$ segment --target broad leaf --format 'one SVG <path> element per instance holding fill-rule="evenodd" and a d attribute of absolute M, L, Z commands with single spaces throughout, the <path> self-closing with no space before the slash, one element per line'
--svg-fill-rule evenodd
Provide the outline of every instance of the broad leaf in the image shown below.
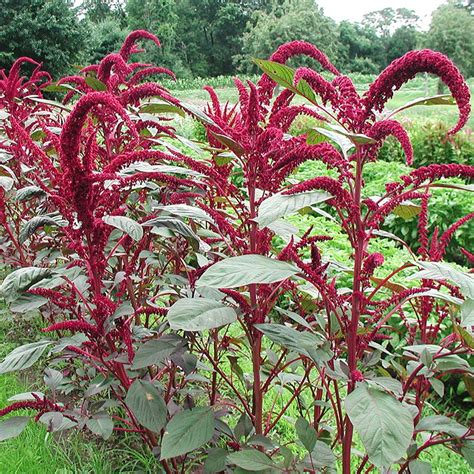
<path fill-rule="evenodd" d="M 9 191 L 12 189 L 14 183 L 14 179 L 10 177 L 6 176 L 0 176 L 0 188 L 2 188 L 6 191 L 8 192 Z"/>
<path fill-rule="evenodd" d="M 147 226 L 153 226 L 158 228 L 162 227 L 167 229 L 173 232 L 173 234 L 178 234 L 182 236 L 192 245 L 195 250 L 197 250 L 201 241 L 199 237 L 188 224 L 184 223 L 182 220 L 172 217 L 164 216 L 148 220 L 142 225 Z"/>
<path fill-rule="evenodd" d="M 417 431 L 426 431 L 443 432 L 455 437 L 462 437 L 467 433 L 468 429 L 453 419 L 440 415 L 433 415 L 421 419 L 417 425 L 416 428 Z"/>
<path fill-rule="evenodd" d="M 24 224 L 19 236 L 19 242 L 22 244 L 30 237 L 35 233 L 37 229 L 46 225 L 51 226 L 58 226 L 58 221 L 50 216 L 35 216 Z"/>
<path fill-rule="evenodd" d="M 286 216 L 303 208 L 326 201 L 333 197 L 328 193 L 320 191 L 310 191 L 310 192 L 288 195 L 276 194 L 266 199 L 260 204 L 257 217 L 254 219 L 261 227 L 265 227 L 282 217 Z"/>
<path fill-rule="evenodd" d="M 365 135 L 350 132 L 342 127 L 337 125 L 328 124 L 327 126 L 331 128 L 335 133 L 343 136 L 350 140 L 352 143 L 357 144 L 363 145 L 370 144 L 374 144 L 378 142 L 374 139 Z M 325 130 L 323 129 L 318 129 L 318 131 Z"/>
<path fill-rule="evenodd" d="M 244 450 L 233 453 L 227 456 L 228 462 L 234 464 L 239 467 L 248 471 L 257 471 L 255 472 L 263 471 L 269 469 L 273 469 L 277 468 L 276 464 L 264 453 L 255 449 L 244 449 Z"/>
<path fill-rule="evenodd" d="M 163 336 L 159 339 L 150 340 L 139 346 L 135 354 L 133 361 L 132 369 L 139 369 L 153 365 L 157 365 L 163 363 L 166 359 L 170 357 L 172 353 L 176 351 L 183 343 L 182 339 L 174 335 L 169 334 Z"/>
<path fill-rule="evenodd" d="M 258 67 L 262 69 L 264 73 L 268 75 L 272 80 L 293 92 L 304 97 L 314 104 L 316 103 L 316 96 L 313 90 L 305 80 L 301 80 L 295 88 L 294 83 L 294 79 L 295 71 L 287 65 L 272 61 L 259 59 L 254 59 L 254 61 Z"/>
<path fill-rule="evenodd" d="M 30 418 L 26 416 L 14 416 L 0 422 L 0 441 L 2 441 L 16 437 L 21 434 L 26 427 L 28 423 Z"/>
<path fill-rule="evenodd" d="M 96 78 L 91 76 L 89 76 L 85 78 L 85 80 L 86 84 L 93 89 L 97 91 L 105 91 L 107 90 L 107 86 L 103 82 Z"/>
<path fill-rule="evenodd" d="M 101 219 L 107 224 L 121 230 L 129 235 L 133 240 L 138 241 L 143 237 L 143 227 L 137 222 L 125 216 L 105 216 Z"/>
<path fill-rule="evenodd" d="M 405 104 L 390 112 L 388 116 L 392 116 L 402 111 L 412 107 L 421 105 L 425 106 L 434 105 L 455 105 L 456 103 L 453 97 L 449 94 L 442 94 L 429 97 L 426 97 L 415 99 Z"/>
<path fill-rule="evenodd" d="M 172 305 L 168 312 L 167 316 L 170 326 L 173 330 L 200 331 L 220 327 L 236 321 L 237 315 L 234 309 L 218 301 L 205 298 L 182 298 Z"/>
<path fill-rule="evenodd" d="M 171 113 L 180 115 L 184 117 L 185 115 L 184 111 L 176 106 L 167 103 L 151 102 L 143 105 L 140 109 L 140 113 L 159 113 L 157 114 L 166 113 Z"/>
<path fill-rule="evenodd" d="M 196 220 L 208 222 L 214 224 L 212 217 L 203 210 L 198 207 L 196 207 L 184 204 L 178 204 L 174 205 L 159 206 L 156 209 L 169 214 L 180 217 L 184 217 Z"/>
<path fill-rule="evenodd" d="M 317 433 L 315 429 L 310 425 L 306 419 L 300 417 L 296 422 L 295 427 L 298 437 L 307 451 L 311 453 L 316 445 L 317 437 Z"/>
<path fill-rule="evenodd" d="M 393 209 L 393 213 L 398 216 L 405 220 L 409 220 L 418 215 L 421 211 L 421 206 L 410 201 L 405 201 Z"/>
<path fill-rule="evenodd" d="M 33 198 L 45 196 L 46 194 L 42 189 L 37 186 L 27 186 L 16 191 L 16 199 L 21 202 L 27 201 Z"/>
<path fill-rule="evenodd" d="M 204 473 L 209 474 L 218 473 L 226 470 L 226 460 L 228 453 L 225 449 L 217 447 L 218 448 L 212 448 L 208 451 L 206 459 L 204 465 Z"/>
<path fill-rule="evenodd" d="M 158 432 L 165 426 L 167 415 L 167 408 L 163 399 L 155 386 L 149 382 L 140 379 L 136 379 L 129 389 L 126 396 L 125 403 L 132 412 L 140 424 L 151 431 Z"/>
<path fill-rule="evenodd" d="M 346 136 L 326 128 L 318 127 L 309 131 L 307 135 L 307 140 L 308 144 L 315 144 L 319 143 L 323 140 L 321 136 L 327 137 L 339 146 L 345 158 L 347 158 L 350 150 L 355 146 L 353 142 Z"/>
<path fill-rule="evenodd" d="M 25 267 L 14 271 L 7 276 L 0 287 L 0 292 L 4 297 L 7 303 L 10 303 L 16 299 L 21 292 L 25 291 L 38 282 L 51 275 L 51 271 L 47 268 L 29 267 Z"/>
<path fill-rule="evenodd" d="M 409 470 L 410 474 L 432 474 L 432 469 L 431 464 L 425 461 L 418 460 L 414 460 L 409 462 Z"/>
<path fill-rule="evenodd" d="M 299 270 L 291 264 L 266 257 L 265 256 L 248 254 L 241 256 L 227 258 L 218 262 L 207 269 L 197 282 L 195 286 L 206 286 L 214 288 L 230 288 L 244 286 L 251 284 L 266 284 L 278 282 L 286 279 L 297 274 Z"/>
<path fill-rule="evenodd" d="M 106 440 L 109 439 L 113 432 L 114 423 L 112 419 L 106 413 L 102 414 L 95 415 L 87 420 L 86 425 L 90 430 L 90 431 Z"/>
<path fill-rule="evenodd" d="M 325 443 L 317 440 L 314 448 L 311 454 L 312 460 L 312 465 L 317 468 L 330 467 L 334 465 L 336 458 L 330 447 Z"/>
<path fill-rule="evenodd" d="M 226 135 L 216 133 L 211 131 L 211 135 L 217 140 L 224 145 L 230 150 L 237 156 L 240 157 L 245 154 L 245 150 L 240 144 L 235 141 L 230 137 Z"/>
<path fill-rule="evenodd" d="M 53 432 L 57 432 L 67 430 L 76 427 L 77 423 L 64 416 L 61 412 L 46 412 L 40 417 L 39 421 L 47 426 L 48 431 Z"/>
<path fill-rule="evenodd" d="M 355 390 L 348 395 L 345 401 L 345 406 L 349 417 L 359 435 L 367 451 L 370 461 L 379 467 L 388 467 L 395 462 L 405 454 L 410 444 L 413 432 L 413 422 L 410 410 L 389 394 L 360 384 Z"/>
<path fill-rule="evenodd" d="M 187 453 L 199 448 L 206 443 L 212 438 L 215 427 L 215 422 L 214 415 L 210 407 L 201 407 L 190 410 L 185 410 L 176 414 L 169 422 L 166 428 L 161 447 L 161 460 L 176 457 Z"/>
<path fill-rule="evenodd" d="M 411 279 L 427 279 L 440 281 L 441 280 L 449 280 L 458 286 L 465 297 L 474 299 L 474 277 L 467 273 L 461 271 L 449 264 L 442 262 L 426 262 L 418 261 L 414 263 L 422 270 L 409 277 Z"/>
<path fill-rule="evenodd" d="M 466 299 L 461 306 L 461 325 L 464 327 L 469 328 L 473 326 L 474 326 L 474 299 Z"/>
<path fill-rule="evenodd" d="M 284 347 L 306 356 L 317 362 L 329 360 L 331 354 L 326 350 L 318 348 L 323 345 L 324 341 L 323 337 L 318 334 L 307 332 L 301 332 L 281 324 L 258 324 L 254 326 L 273 342 L 283 346 Z"/>
<path fill-rule="evenodd" d="M 23 345 L 15 349 L 5 357 L 4 361 L 0 365 L 0 374 L 1 374 L 13 371 L 23 370 L 32 366 L 41 356 L 47 347 L 53 342 L 46 340 L 36 342 Z"/>

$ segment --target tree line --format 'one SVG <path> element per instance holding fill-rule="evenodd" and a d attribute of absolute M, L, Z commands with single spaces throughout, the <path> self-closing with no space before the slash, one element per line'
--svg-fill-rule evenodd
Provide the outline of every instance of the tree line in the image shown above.
<path fill-rule="evenodd" d="M 0 68 L 8 68 L 17 57 L 28 56 L 42 62 L 55 77 L 73 70 L 75 66 L 96 61 L 108 52 L 116 51 L 128 32 L 135 29 L 146 29 L 157 35 L 162 43 L 162 49 L 152 48 L 145 55 L 145 61 L 171 67 L 179 77 L 212 76 L 257 72 L 251 58 L 266 58 L 279 44 L 296 39 L 312 42 L 329 55 L 338 68 L 344 72 L 375 73 L 409 50 L 426 47 L 440 51 L 451 57 L 466 76 L 474 76 L 474 29 L 473 0 L 450 0 L 433 12 L 430 29 L 426 32 L 420 30 L 420 20 L 412 9 L 400 8 L 387 8 L 366 14 L 360 23 L 345 21 L 337 23 L 326 15 L 316 0 L 85 0 L 79 3 L 71 0 L 2 0 L 0 12 Z"/>

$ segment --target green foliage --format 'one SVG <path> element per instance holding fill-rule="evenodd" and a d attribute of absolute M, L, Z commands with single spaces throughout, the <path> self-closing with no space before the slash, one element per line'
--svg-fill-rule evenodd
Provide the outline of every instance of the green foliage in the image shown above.
<path fill-rule="evenodd" d="M 305 40 L 316 45 L 333 59 L 337 60 L 338 47 L 337 28 L 335 22 L 324 15 L 322 9 L 317 6 L 313 0 L 286 0 L 282 2 L 272 2 L 270 11 L 259 11 L 255 13 L 242 38 L 242 54 L 235 58 L 241 71 L 250 72 L 256 71 L 255 65 L 251 62 L 251 58 L 266 58 L 281 44 L 294 40 Z M 298 64 L 305 63 L 300 59 Z"/>
<path fill-rule="evenodd" d="M 2 27 L 0 33 L 0 67 L 8 68 L 17 57 L 27 56 L 44 63 L 44 68 L 55 76 L 63 74 L 71 70 L 73 64 L 79 60 L 85 45 L 85 27 L 79 20 L 73 7 L 73 2 L 69 0 L 50 0 L 46 1 L 38 0 L 7 0 L 2 2 L 0 10 L 0 23 Z"/>
<path fill-rule="evenodd" d="M 96 23 L 90 22 L 87 23 L 89 36 L 87 42 L 85 55 L 86 57 L 85 62 L 96 63 L 108 53 L 114 51 L 118 51 L 127 33 L 126 29 L 121 27 L 119 22 L 114 17 L 108 17 Z"/>
<path fill-rule="evenodd" d="M 474 75 L 474 17 L 465 9 L 451 3 L 442 5 L 433 13 L 430 29 L 427 36 L 427 46 L 431 48 L 442 52 L 450 57 L 467 77 Z"/>

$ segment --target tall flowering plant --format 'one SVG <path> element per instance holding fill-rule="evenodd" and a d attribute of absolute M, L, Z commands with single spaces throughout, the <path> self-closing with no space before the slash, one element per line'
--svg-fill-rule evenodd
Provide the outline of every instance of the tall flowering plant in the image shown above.
<path fill-rule="evenodd" d="M 387 185 L 385 196 L 365 195 L 365 165 L 375 160 L 385 138 L 393 134 L 400 142 L 410 165 L 413 154 L 408 134 L 392 116 L 402 111 L 384 112 L 385 103 L 397 88 L 420 72 L 436 73 L 447 84 L 461 113 L 453 134 L 466 123 L 470 109 L 468 88 L 455 66 L 445 56 L 429 51 L 412 52 L 391 64 L 362 96 L 315 46 L 301 41 L 282 45 L 268 61 L 257 61 L 265 73 L 257 84 L 236 80 L 237 104 L 222 104 L 214 90 L 207 88 L 211 101 L 204 112 L 177 100 L 159 84 L 142 80 L 169 70 L 130 61 L 141 38 L 160 44 L 152 34 L 141 31 L 130 34 L 120 51 L 60 82 L 50 90 L 66 93 L 62 107 L 73 108 L 56 119 L 56 134 L 45 121 L 37 144 L 20 124 L 12 142 L 21 144 L 37 174 L 30 177 L 43 194 L 47 208 L 57 213 L 62 222 L 56 226 L 54 258 L 35 259 L 33 265 L 13 271 L 0 287 L 10 304 L 40 308 L 49 320 L 44 330 L 49 338 L 15 349 L 0 365 L 0 373 L 28 368 L 47 352 L 51 363 L 45 372 L 46 394 L 35 392 L 17 395 L 0 414 L 10 418 L 0 423 L 0 432 L 5 439 L 22 431 L 28 420 L 21 410 L 30 409 L 52 431 L 87 429 L 105 438 L 125 432 L 133 433 L 156 455 L 164 472 L 331 472 L 339 462 L 344 473 L 372 471 L 376 467 L 408 472 L 429 468 L 418 456 L 431 446 L 442 443 L 470 459 L 473 441 L 472 430 L 443 414 L 427 415 L 430 399 L 443 394 L 445 374 L 470 374 L 467 358 L 472 349 L 473 276 L 443 262 L 444 249 L 457 229 L 473 216 L 468 215 L 441 234 L 428 228 L 427 217 L 430 187 L 458 186 L 442 180 L 453 177 L 473 177 L 474 167 L 445 164 L 420 168 Z M 420 251 L 402 266 L 386 274 L 383 255 L 371 249 L 374 238 L 400 239 L 384 230 L 384 221 L 391 212 L 418 212 Z M 325 255 L 320 244 L 333 236 L 316 234 L 309 227 L 301 236 L 285 217 L 296 212 L 314 212 L 338 224 L 352 246 L 348 262 L 334 262 Z M 197 144 L 177 136 L 167 113 L 188 113 L 206 126 L 207 144 Z M 322 161 L 329 173 L 296 183 L 293 173 L 308 160 Z M 310 68 L 291 69 L 284 63 L 301 53 L 314 59 L 333 79 Z M 315 119 L 320 125 L 303 136 L 290 134 L 292 122 L 302 113 Z M 32 224 L 28 235 L 44 245 L 51 235 Z M 366 452 L 353 450 L 354 429 L 359 435 Z M 450 101 L 445 96 L 420 100 L 424 103 Z M 299 95 L 307 104 L 292 102 Z"/>

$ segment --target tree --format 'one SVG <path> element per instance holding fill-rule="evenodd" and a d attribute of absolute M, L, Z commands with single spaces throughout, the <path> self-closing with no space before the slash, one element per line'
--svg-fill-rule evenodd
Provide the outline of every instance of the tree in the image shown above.
<path fill-rule="evenodd" d="M 416 48 L 418 42 L 419 34 L 413 26 L 401 26 L 395 30 L 395 32 L 387 39 L 386 54 L 387 62 L 389 63 L 405 54 L 407 52 Z"/>
<path fill-rule="evenodd" d="M 177 3 L 173 0 L 128 0 L 126 4 L 125 9 L 127 16 L 127 26 L 129 30 L 143 29 L 151 32 L 159 38 L 161 44 L 161 48 L 151 46 L 141 57 L 142 61 L 169 67 L 180 76 L 187 75 L 182 65 L 181 54 L 177 49 L 177 33 L 179 21 L 177 10 Z"/>
<path fill-rule="evenodd" d="M 398 28 L 403 26 L 415 28 L 419 22 L 419 18 L 414 11 L 406 8 L 402 8 L 394 9 L 389 7 L 384 9 L 370 12 L 363 17 L 363 25 L 374 28 L 378 35 L 383 38 L 388 38 L 393 31 Z"/>
<path fill-rule="evenodd" d="M 120 21 L 125 20 L 125 14 L 121 0 L 84 0 L 81 5 L 81 9 L 87 19 L 94 23 L 98 23 L 104 21 L 109 18 L 112 17 Z"/>
<path fill-rule="evenodd" d="M 84 26 L 79 20 L 71 0 L 3 0 L 0 12 L 0 23 L 2 27 L 0 31 L 0 67 L 8 68 L 17 57 L 28 56 L 44 63 L 44 68 L 54 75 L 59 75 L 69 70 L 74 63 L 79 60 L 85 41 L 85 31 Z"/>
<path fill-rule="evenodd" d="M 337 65 L 341 69 L 345 71 L 367 73 L 376 73 L 384 66 L 385 58 L 385 51 L 383 45 L 375 32 L 373 28 L 359 24 L 346 21 L 342 21 L 339 26 L 339 41 L 340 45 L 339 58 Z"/>
<path fill-rule="evenodd" d="M 454 3 L 450 3 L 438 7 L 433 14 L 431 23 L 427 38 L 427 47 L 437 50 L 449 56 L 467 77 L 474 75 L 474 65 L 473 61 L 474 53 L 474 18 L 466 9 L 457 7 Z"/>
<path fill-rule="evenodd" d="M 241 69 L 248 72 L 256 70 L 251 61 L 251 57 L 266 58 L 281 44 L 294 40 L 304 40 L 314 44 L 334 60 L 337 60 L 337 54 L 339 50 L 339 41 L 336 23 L 331 19 L 325 16 L 322 9 L 317 6 L 314 0 L 285 0 L 284 2 L 274 1 L 269 11 L 256 11 L 243 36 L 243 43 L 242 54 L 235 59 L 239 64 Z M 299 64 L 305 62 L 299 59 Z"/>
<path fill-rule="evenodd" d="M 178 33 L 178 43 L 187 64 L 194 74 L 202 76 L 209 75 L 214 76 L 234 73 L 233 57 L 241 53 L 241 38 L 249 19 L 254 11 L 261 9 L 267 2 L 259 0 L 178 0 L 178 13 L 180 27 Z"/>

